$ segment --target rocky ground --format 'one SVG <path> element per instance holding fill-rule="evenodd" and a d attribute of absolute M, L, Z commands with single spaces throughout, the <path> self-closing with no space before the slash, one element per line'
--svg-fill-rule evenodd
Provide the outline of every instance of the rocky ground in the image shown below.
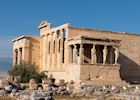
<path fill-rule="evenodd" d="M 26 84 L 20 84 L 16 79 L 13 83 L 9 82 L 4 86 L 5 87 L 0 88 L 0 96 L 4 96 L 11 97 L 17 100 L 140 100 L 140 86 L 138 85 L 130 85 L 120 86 L 108 85 L 96 86 L 92 85 L 88 85 L 81 83 L 75 83 L 72 81 L 69 83 L 65 83 L 64 79 L 60 81 L 59 84 L 55 84 L 55 80 L 54 79 L 44 80 L 39 84 L 36 83 L 34 79 L 32 79 Z M 28 87 L 25 86 L 27 85 Z"/>
<path fill-rule="evenodd" d="M 49 85 L 44 89 L 40 88 L 42 87 L 38 87 L 38 89 L 34 90 L 24 89 L 26 90 L 19 89 L 21 88 L 14 87 L 11 85 L 4 86 L 6 87 L 0 89 L 0 96 L 7 96 L 15 98 L 18 100 L 78 100 L 76 99 L 82 100 L 86 100 L 86 98 L 88 98 L 87 100 L 140 100 L 140 90 L 139 86 L 130 86 L 132 85 L 119 87 L 117 86 L 94 86 L 92 85 L 88 86 L 84 85 L 80 85 L 75 88 L 69 85 L 59 85 L 61 86 L 53 85 Z M 61 98 L 64 97 L 63 99 Z"/>

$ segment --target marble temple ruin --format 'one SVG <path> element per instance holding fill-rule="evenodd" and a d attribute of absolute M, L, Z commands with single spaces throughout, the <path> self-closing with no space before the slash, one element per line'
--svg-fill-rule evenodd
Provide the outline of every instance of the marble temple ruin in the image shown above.
<path fill-rule="evenodd" d="M 139 53 L 140 47 L 140 35 L 123 32 L 117 32 L 102 30 L 72 27 L 70 24 L 64 24 L 60 26 L 53 28 L 48 21 L 44 21 L 39 25 L 40 35 L 38 36 L 24 36 L 18 37 L 13 40 L 13 65 L 16 65 L 22 63 L 22 61 L 33 64 L 37 65 L 40 72 L 46 72 L 54 77 L 58 81 L 62 79 L 69 81 L 73 80 L 75 82 L 84 82 L 89 81 L 94 83 L 92 84 L 119 84 L 124 83 L 124 81 L 131 83 L 140 83 L 140 51 Z"/>

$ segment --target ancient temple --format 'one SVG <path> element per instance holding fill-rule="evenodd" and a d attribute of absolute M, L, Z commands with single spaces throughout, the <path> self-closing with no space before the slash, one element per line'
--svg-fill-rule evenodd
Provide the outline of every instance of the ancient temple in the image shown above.
<path fill-rule="evenodd" d="M 38 27 L 40 31 L 40 36 L 22 36 L 17 38 L 13 40 L 13 65 L 19 64 L 23 61 L 34 64 L 38 66 L 40 72 L 46 72 L 51 75 L 58 80 L 63 79 L 66 81 L 84 82 L 89 81 L 94 83 L 92 84 L 119 84 L 123 83 L 123 80 L 132 83 L 140 83 L 140 53 L 138 53 L 140 49 L 140 35 L 127 33 L 123 32 L 116 32 L 101 30 L 81 28 L 75 28 L 68 24 L 66 24 L 53 28 L 48 21 L 43 21 Z"/>

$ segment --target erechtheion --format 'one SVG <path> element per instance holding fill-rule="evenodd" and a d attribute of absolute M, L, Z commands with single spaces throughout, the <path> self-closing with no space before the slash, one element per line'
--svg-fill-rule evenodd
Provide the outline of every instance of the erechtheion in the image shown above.
<path fill-rule="evenodd" d="M 68 24 L 64 24 L 60 26 L 53 28 L 48 21 L 43 21 L 38 27 L 40 31 L 40 36 L 22 36 L 17 38 L 13 40 L 13 65 L 19 64 L 23 61 L 34 64 L 38 66 L 40 72 L 44 71 L 48 72 L 48 74 L 53 76 L 57 80 L 63 79 L 66 81 L 70 81 L 72 80 L 76 82 L 86 81 L 90 80 L 94 83 L 98 83 L 113 84 L 120 83 L 124 81 L 132 83 L 140 83 L 140 35 L 122 32 L 116 32 L 101 30 L 82 28 L 75 28 Z"/>

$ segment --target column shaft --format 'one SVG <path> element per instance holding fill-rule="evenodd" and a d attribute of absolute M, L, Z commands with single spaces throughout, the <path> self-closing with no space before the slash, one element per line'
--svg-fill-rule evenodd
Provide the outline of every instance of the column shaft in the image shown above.
<path fill-rule="evenodd" d="M 20 54 L 20 49 L 18 49 L 18 64 L 20 64 L 20 57 L 21 59 Z"/>
<path fill-rule="evenodd" d="M 54 42 L 55 40 L 54 48 L 55 46 L 54 51 L 55 49 L 54 56 L 54 67 L 56 70 L 57 66 L 57 52 L 58 54 L 57 49 L 57 44 L 58 46 L 57 41 L 57 33 L 55 31 L 54 35 L 55 33 L 55 38 Z"/>
<path fill-rule="evenodd" d="M 60 38 L 61 36 L 60 41 L 60 67 L 62 68 L 63 67 L 62 62 L 63 64 L 63 47 L 64 43 L 63 45 L 64 39 L 64 34 L 62 30 L 61 31 L 60 30 L 61 34 Z"/>
<path fill-rule="evenodd" d="M 13 50 L 13 65 L 16 65 L 17 63 L 17 50 Z"/>
<path fill-rule="evenodd" d="M 46 56 L 47 52 L 47 36 L 45 35 L 43 39 L 44 44 L 43 42 L 44 45 L 43 50 L 44 48 L 43 52 L 44 50 L 43 54 L 44 58 L 43 56 L 43 71 L 46 71 L 48 69 L 46 68 L 47 62 L 47 54 Z"/>
<path fill-rule="evenodd" d="M 52 50 L 53 50 L 52 46 L 53 40 L 51 32 L 50 35 L 50 61 L 49 65 L 50 63 L 49 68 L 52 69 Z"/>
<path fill-rule="evenodd" d="M 73 53 L 72 55 L 72 48 L 70 44 L 69 47 L 69 63 L 72 63 L 73 62 L 72 57 Z"/>

